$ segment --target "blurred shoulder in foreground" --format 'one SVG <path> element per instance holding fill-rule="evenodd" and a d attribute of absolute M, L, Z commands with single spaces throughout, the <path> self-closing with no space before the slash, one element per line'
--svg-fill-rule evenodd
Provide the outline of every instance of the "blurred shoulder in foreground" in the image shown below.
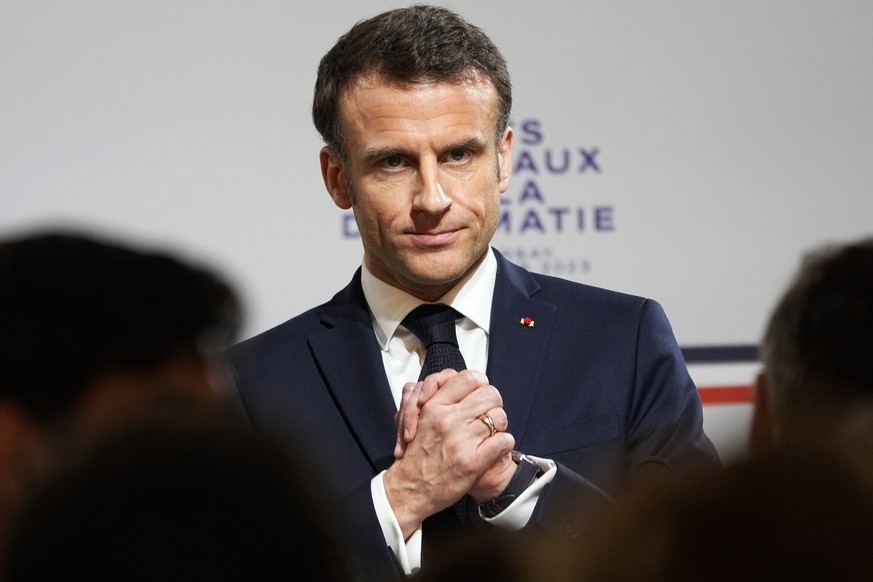
<path fill-rule="evenodd" d="M 105 439 L 54 477 L 35 496 L 12 542 L 6 581 L 59 579 L 151 581 L 158 580 L 263 581 L 292 579 L 304 573 L 326 581 L 351 580 L 326 519 L 330 508 L 314 489 L 308 461 L 290 456 L 282 446 L 227 417 L 203 414 L 144 423 Z"/>

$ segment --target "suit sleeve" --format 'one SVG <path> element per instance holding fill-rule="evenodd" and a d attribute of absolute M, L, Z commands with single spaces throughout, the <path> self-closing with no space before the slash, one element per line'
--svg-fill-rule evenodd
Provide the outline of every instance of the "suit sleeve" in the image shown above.
<path fill-rule="evenodd" d="M 632 397 L 625 421 L 627 436 L 628 477 L 633 481 L 654 477 L 656 472 L 669 473 L 675 476 L 720 465 L 715 447 L 703 431 L 703 416 L 701 400 L 695 384 L 691 378 L 667 317 L 658 302 L 647 300 L 643 306 L 638 337 L 637 360 Z"/>
<path fill-rule="evenodd" d="M 690 376 L 668 320 L 661 306 L 656 301 L 648 300 L 642 304 L 639 320 L 633 379 L 622 414 L 623 437 L 622 484 L 632 488 L 648 481 L 678 478 L 690 472 L 721 466 L 718 455 L 712 443 L 704 433 L 701 401 L 695 385 Z M 582 536 L 591 512 L 600 510 L 614 503 L 613 490 L 606 492 L 585 477 L 585 467 L 570 467 L 558 461 L 558 470 L 553 480 L 543 489 L 529 525 L 563 537 L 577 538 Z"/>

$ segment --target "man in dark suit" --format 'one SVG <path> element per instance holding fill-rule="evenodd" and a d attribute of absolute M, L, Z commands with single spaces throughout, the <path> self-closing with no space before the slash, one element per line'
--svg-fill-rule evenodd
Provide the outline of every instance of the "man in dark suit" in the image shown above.
<path fill-rule="evenodd" d="M 489 246 L 499 221 L 500 197 L 509 184 L 513 131 L 508 127 L 512 89 L 505 61 L 485 33 L 443 7 L 415 6 L 386 12 L 358 23 L 321 59 L 312 114 L 326 145 L 319 154 L 325 186 L 337 207 L 353 210 L 364 248 L 363 263 L 349 285 L 328 302 L 229 350 L 243 406 L 255 427 L 284 436 L 291 445 L 319 450 L 352 548 L 360 554 L 362 571 L 374 580 L 396 563 L 402 573 L 413 574 L 438 551 L 439 543 L 463 530 L 484 533 L 534 526 L 576 536 L 587 502 L 602 503 L 639 475 L 675 473 L 720 465 L 715 449 L 702 430 L 702 406 L 662 308 L 653 301 L 527 272 Z M 407 315 L 421 304 L 450 304 L 458 318 L 451 328 L 464 360 L 418 381 L 426 351 Z"/>

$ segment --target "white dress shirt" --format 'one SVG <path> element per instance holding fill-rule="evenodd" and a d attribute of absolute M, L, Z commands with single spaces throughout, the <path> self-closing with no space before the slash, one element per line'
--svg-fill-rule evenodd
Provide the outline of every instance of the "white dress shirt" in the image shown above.
<path fill-rule="evenodd" d="M 403 387 L 407 382 L 417 380 L 424 358 L 425 350 L 418 338 L 400 324 L 406 314 L 425 302 L 378 279 L 363 264 L 362 269 L 362 288 L 371 312 L 375 334 L 381 348 L 383 361 L 395 404 L 399 408 Z M 447 303 L 464 316 L 456 322 L 459 346 L 468 368 L 484 372 L 487 367 L 488 343 L 493 292 L 496 279 L 497 262 L 491 250 L 481 264 L 435 303 Z M 392 548 L 405 572 L 410 575 L 420 569 L 421 555 L 421 529 L 417 530 L 408 540 L 404 540 L 399 524 L 387 499 L 383 483 L 383 472 L 372 479 L 371 488 L 375 509 L 388 545 Z M 531 458 L 545 473 L 507 508 L 495 517 L 485 520 L 496 526 L 519 530 L 528 522 L 543 486 L 552 480 L 556 469 L 554 462 L 546 459 Z"/>

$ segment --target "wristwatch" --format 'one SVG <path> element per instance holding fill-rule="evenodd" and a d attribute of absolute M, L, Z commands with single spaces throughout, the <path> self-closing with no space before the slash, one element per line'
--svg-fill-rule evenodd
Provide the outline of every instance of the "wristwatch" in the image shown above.
<path fill-rule="evenodd" d="M 513 461 L 517 463 L 517 468 L 506 488 L 497 496 L 489 501 L 480 505 L 480 511 L 484 517 L 493 518 L 504 510 L 543 473 L 536 464 L 528 459 L 524 454 L 513 450 L 511 454 Z"/>

